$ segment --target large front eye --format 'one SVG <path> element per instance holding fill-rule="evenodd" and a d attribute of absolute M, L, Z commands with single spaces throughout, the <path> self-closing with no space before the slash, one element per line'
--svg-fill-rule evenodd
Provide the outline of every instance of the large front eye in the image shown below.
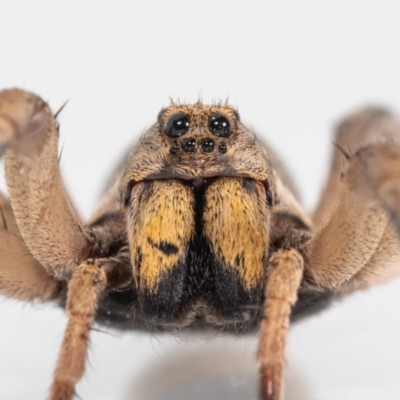
<path fill-rule="evenodd" d="M 212 114 L 209 118 L 209 129 L 215 136 L 220 137 L 229 137 L 232 131 L 231 128 L 230 120 L 229 122 L 228 118 L 221 114 L 217 113 L 216 114 Z"/>
<path fill-rule="evenodd" d="M 169 117 L 166 123 L 166 133 L 169 137 L 176 138 L 181 136 L 185 134 L 189 129 L 189 118 L 186 114 L 182 113 L 175 113 L 177 114 L 173 114 L 170 118 Z"/>

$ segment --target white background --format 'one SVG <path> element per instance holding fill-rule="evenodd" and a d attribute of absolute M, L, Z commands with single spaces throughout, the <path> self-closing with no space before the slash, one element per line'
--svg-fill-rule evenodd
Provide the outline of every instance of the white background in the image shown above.
<path fill-rule="evenodd" d="M 0 1 L 0 88 L 16 86 L 37 92 L 56 110 L 69 98 L 68 105 L 61 115 L 61 142 L 64 146 L 61 164 L 66 186 L 83 216 L 89 218 L 111 169 L 120 156 L 154 120 L 161 107 L 169 103 L 169 98 L 192 101 L 201 96 L 205 102 L 229 97 L 231 103 L 239 108 L 242 118 L 275 147 L 289 166 L 301 190 L 304 205 L 309 211 L 315 205 L 327 171 L 332 128 L 340 116 L 364 104 L 376 103 L 400 110 L 400 3 L 385 1 L 247 1 L 83 2 Z M 257 370 L 254 362 L 257 338 L 180 338 L 169 335 L 126 334 L 110 331 L 106 333 L 93 332 L 87 373 L 77 389 L 83 400 L 144 400 L 257 399 Z M 322 314 L 295 325 L 291 331 L 288 363 L 287 400 L 400 399 L 400 314 L 400 280 L 354 295 Z M 45 399 L 66 321 L 62 311 L 50 305 L 29 305 L 2 299 L 0 303 L 0 400 Z"/>

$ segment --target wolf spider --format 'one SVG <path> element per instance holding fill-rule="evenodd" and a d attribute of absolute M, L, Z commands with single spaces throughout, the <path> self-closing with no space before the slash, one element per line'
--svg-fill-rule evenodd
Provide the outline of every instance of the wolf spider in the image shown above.
<path fill-rule="evenodd" d="M 296 200 L 296 190 L 282 166 L 270 150 L 263 146 L 241 122 L 238 113 L 229 105 L 173 104 L 159 112 L 158 120 L 141 138 L 112 180 L 96 212 L 88 223 L 82 224 L 69 201 L 61 181 L 58 159 L 58 124 L 48 105 L 33 94 L 16 89 L 0 91 L 0 151 L 5 152 L 5 170 L 10 200 L 0 194 L 0 294 L 24 301 L 40 300 L 57 302 L 64 307 L 69 318 L 49 395 L 50 400 L 68 400 L 74 397 L 76 384 L 84 373 L 90 329 L 95 320 L 118 328 L 157 331 L 189 329 L 215 329 L 235 333 L 258 331 L 260 336 L 258 355 L 261 371 L 261 395 L 264 400 L 283 400 L 283 375 L 287 334 L 290 321 L 322 309 L 333 299 L 391 278 L 399 272 L 400 158 L 400 124 L 389 112 L 374 108 L 364 109 L 344 120 L 337 129 L 335 140 L 336 146 L 329 178 L 315 213 L 309 218 Z"/>

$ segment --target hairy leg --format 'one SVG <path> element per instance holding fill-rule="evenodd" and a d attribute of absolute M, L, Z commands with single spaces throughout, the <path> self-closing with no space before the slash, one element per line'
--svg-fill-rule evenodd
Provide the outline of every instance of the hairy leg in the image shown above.
<path fill-rule="evenodd" d="M 48 105 L 35 95 L 15 89 L 0 92 L 0 144 L 2 152 L 8 147 L 5 165 L 7 182 L 13 211 L 2 197 L 2 226 L 13 226 L 14 233 L 0 230 L 0 250 L 3 245 L 5 254 L 0 261 L 0 272 L 7 288 L 2 288 L 2 293 L 28 300 L 40 294 L 44 300 L 51 297 L 55 286 L 68 284 L 67 312 L 69 316 L 69 321 L 58 361 L 50 396 L 51 400 L 71 400 L 75 392 L 75 385 L 82 375 L 84 370 L 90 328 L 96 311 L 98 297 L 105 287 L 106 278 L 100 264 L 87 261 L 93 244 L 82 228 L 79 221 L 68 200 L 62 183 L 58 162 L 58 125 Z M 15 274 L 18 269 L 25 268 L 24 273 L 31 275 L 28 281 Z M 12 279 L 19 281 L 20 289 L 13 292 Z M 15 217 L 16 224 L 9 223 Z"/>
<path fill-rule="evenodd" d="M 53 278 L 49 276 L 39 262 L 33 258 L 19 234 L 13 214 L 9 202 L 0 192 L 0 294 L 12 298 L 25 301 L 32 301 L 36 299 L 46 301 L 57 297 L 59 290 L 59 285 Z"/>
<path fill-rule="evenodd" d="M 58 360 L 55 372 L 52 386 L 50 390 L 49 400 L 71 400 L 75 394 L 75 385 L 80 380 L 84 373 L 89 339 L 89 334 L 97 308 L 98 299 L 105 287 L 106 283 L 106 277 L 104 272 L 98 264 L 89 261 L 80 265 L 74 272 L 68 286 L 68 293 L 66 311 L 69 318 Z"/>
<path fill-rule="evenodd" d="M 330 216 L 319 230 L 305 246 L 304 253 L 307 261 L 305 267 L 307 277 L 318 284 L 328 288 L 339 288 L 351 280 L 353 287 L 357 284 L 353 277 L 365 277 L 364 286 L 382 281 L 400 273 L 400 250 L 398 233 L 400 209 L 399 205 L 400 187 L 400 148 L 390 143 L 380 143 L 360 149 L 349 161 L 348 166 L 343 175 L 341 189 L 338 202 Z M 343 286 L 342 291 L 347 287 Z M 366 279 L 367 274 L 370 278 Z"/>
<path fill-rule="evenodd" d="M 351 156 L 355 154 L 360 148 L 372 144 L 384 142 L 400 145 L 400 123 L 394 115 L 387 111 L 379 108 L 369 107 L 361 110 L 344 119 L 338 126 L 335 132 L 333 154 L 330 173 L 319 203 L 314 213 L 313 218 L 314 224 L 318 229 L 329 216 L 338 200 L 341 186 L 341 175 L 345 170 L 347 165 L 346 156 L 343 152 Z"/>
<path fill-rule="evenodd" d="M 3 147 L 9 145 L 5 162 L 6 178 L 12 205 L 17 224 L 21 235 L 30 252 L 43 266 L 49 274 L 59 279 L 67 277 L 75 267 L 87 257 L 90 249 L 90 241 L 86 236 L 68 200 L 62 182 L 58 162 L 58 125 L 48 105 L 35 95 L 15 89 L 0 92 L 0 143 Z"/>
<path fill-rule="evenodd" d="M 286 343 L 290 320 L 291 309 L 297 299 L 297 294 L 303 274 L 303 259 L 299 253 L 295 250 L 281 250 L 275 253 L 269 261 L 269 272 L 268 281 L 266 289 L 265 312 L 265 317 L 261 323 L 260 332 L 260 339 L 258 353 L 258 360 L 261 365 L 261 388 L 263 400 L 281 400 L 284 398 L 283 391 L 283 383 L 284 367 L 286 355 Z"/>

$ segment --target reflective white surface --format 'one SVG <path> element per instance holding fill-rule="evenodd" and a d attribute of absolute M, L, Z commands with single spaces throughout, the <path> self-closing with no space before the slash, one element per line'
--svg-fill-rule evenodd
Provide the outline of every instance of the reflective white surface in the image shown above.
<path fill-rule="evenodd" d="M 399 3 L 387 1 L 300 1 L 100 2 L 14 2 L 0 1 L 0 88 L 18 86 L 37 92 L 56 110 L 67 99 L 71 100 L 60 116 L 63 151 L 61 166 L 66 186 L 83 217 L 88 218 L 112 169 L 119 157 L 154 120 L 161 107 L 169 103 L 169 97 L 194 102 L 200 95 L 206 103 L 229 96 L 230 102 L 238 107 L 242 118 L 279 151 L 296 178 L 307 210 L 315 205 L 327 171 L 332 127 L 339 117 L 363 104 L 372 103 L 387 105 L 398 111 L 400 103 Z M 245 338 L 152 336 L 143 333 L 121 334 L 110 330 L 109 334 L 93 332 L 87 373 L 77 389 L 83 399 L 109 400 L 257 399 L 256 337 Z M 395 280 L 387 285 L 354 295 L 320 315 L 298 324 L 291 331 L 288 361 L 287 400 L 400 399 L 400 314 L 400 280 Z M 45 399 L 66 321 L 62 311 L 50 305 L 30 305 L 2 299 L 0 303 L 0 400 Z"/>

